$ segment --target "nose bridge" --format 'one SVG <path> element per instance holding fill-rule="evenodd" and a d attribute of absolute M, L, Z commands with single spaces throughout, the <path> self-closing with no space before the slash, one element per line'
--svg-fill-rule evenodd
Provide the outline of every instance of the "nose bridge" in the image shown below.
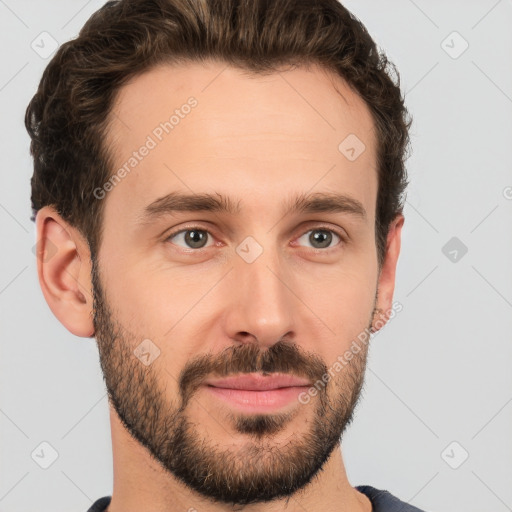
<path fill-rule="evenodd" d="M 272 238 L 269 234 L 264 243 L 260 243 L 254 238 L 250 236 L 243 240 L 236 249 L 236 255 L 234 269 L 231 277 L 234 281 L 234 293 L 232 306 L 236 312 L 233 318 L 238 319 L 230 327 L 239 332 L 247 332 L 253 335 L 263 344 L 272 344 L 276 342 L 293 328 L 293 295 L 288 287 L 287 276 L 283 259 L 276 244 L 271 242 Z"/>

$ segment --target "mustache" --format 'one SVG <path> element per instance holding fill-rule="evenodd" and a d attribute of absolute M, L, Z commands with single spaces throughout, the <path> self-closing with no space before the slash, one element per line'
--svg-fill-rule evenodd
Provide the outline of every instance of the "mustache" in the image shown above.
<path fill-rule="evenodd" d="M 241 373 L 249 373 L 258 372 L 267 375 L 274 373 L 282 373 L 291 374 L 298 377 L 304 377 L 315 382 L 328 372 L 327 367 L 317 355 L 312 353 L 303 353 L 295 343 L 280 340 L 263 352 L 257 343 L 250 343 L 228 347 L 216 356 L 208 354 L 200 356 L 190 361 L 181 372 L 178 381 L 180 392 L 183 399 L 183 409 L 194 393 L 208 377 L 226 377 Z"/>

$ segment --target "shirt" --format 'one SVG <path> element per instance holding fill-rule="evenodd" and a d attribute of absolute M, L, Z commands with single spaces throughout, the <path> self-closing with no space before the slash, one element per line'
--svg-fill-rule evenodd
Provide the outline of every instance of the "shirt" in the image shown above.
<path fill-rule="evenodd" d="M 426 512 L 401 500 L 385 490 L 380 490 L 368 485 L 362 485 L 354 487 L 368 497 L 372 505 L 372 512 Z"/>
<path fill-rule="evenodd" d="M 372 505 L 372 512 L 426 512 L 422 510 L 398 499 L 386 490 L 380 490 L 368 485 L 362 485 L 354 487 L 368 497 Z M 111 496 L 99 498 L 87 512 L 104 512 L 111 500 Z"/>

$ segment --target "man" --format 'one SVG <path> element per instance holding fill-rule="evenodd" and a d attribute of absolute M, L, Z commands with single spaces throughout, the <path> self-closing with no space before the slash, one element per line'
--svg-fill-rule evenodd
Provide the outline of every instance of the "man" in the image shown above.
<path fill-rule="evenodd" d="M 341 436 L 350 423 L 362 389 L 370 334 L 379 330 L 393 314 L 393 294 L 403 221 L 403 193 L 407 183 L 404 165 L 410 122 L 398 87 L 388 75 L 388 64 L 360 22 L 335 0 L 250 0 L 122 0 L 105 4 L 84 26 L 78 38 L 62 45 L 46 69 L 25 117 L 34 159 L 32 198 L 40 250 L 38 271 L 42 292 L 55 315 L 74 335 L 96 338 L 109 397 L 114 463 L 113 495 L 99 499 L 89 511 L 341 511 L 419 511 L 385 490 L 349 485 L 340 448 Z"/>

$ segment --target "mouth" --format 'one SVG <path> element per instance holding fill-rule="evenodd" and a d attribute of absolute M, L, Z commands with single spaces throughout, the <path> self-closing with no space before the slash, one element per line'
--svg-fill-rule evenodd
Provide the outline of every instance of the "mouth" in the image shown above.
<path fill-rule="evenodd" d="M 205 382 L 204 388 L 212 396 L 231 406 L 247 412 L 271 412 L 282 408 L 294 402 L 299 404 L 298 395 L 311 386 L 310 380 L 286 374 L 272 374 L 268 376 L 264 376 L 257 374 L 245 374 L 237 376 L 221 379 L 209 380 Z"/>
<path fill-rule="evenodd" d="M 269 391 L 282 388 L 297 387 L 306 387 L 312 385 L 308 379 L 302 378 L 288 374 L 277 373 L 266 376 L 256 373 L 252 373 L 229 377 L 221 379 L 212 379 L 205 381 L 205 384 L 211 386 L 218 388 L 242 390 L 255 391 Z"/>

